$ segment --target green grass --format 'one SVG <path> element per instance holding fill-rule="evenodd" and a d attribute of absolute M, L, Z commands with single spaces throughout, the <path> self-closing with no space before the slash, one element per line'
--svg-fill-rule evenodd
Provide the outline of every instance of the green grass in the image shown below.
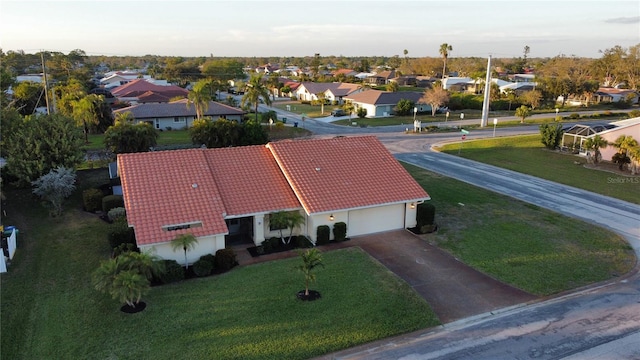
<path fill-rule="evenodd" d="M 440 227 L 437 233 L 424 237 L 450 252 L 467 264 L 500 280 L 537 295 L 549 295 L 619 276 L 631 270 L 635 264 L 636 259 L 631 247 L 619 236 L 605 229 L 534 206 L 520 201 L 447 178 L 411 165 L 404 165 L 428 192 L 436 209 L 436 221 Z"/>
<path fill-rule="evenodd" d="M 618 178 L 622 176 L 608 172 L 586 168 L 582 164 L 586 163 L 584 158 L 569 154 L 546 150 L 540 141 L 540 135 L 524 136 L 497 138 L 469 141 L 465 141 L 459 156 L 469 159 L 493 165 L 579 188 L 634 203 L 640 204 L 640 182 L 629 181 L 618 183 L 611 182 L 611 178 Z M 440 149 L 444 152 L 458 155 L 460 144 L 447 144 Z M 581 164 L 575 164 L 576 160 Z"/>
<path fill-rule="evenodd" d="M 428 304 L 405 283 L 359 249 L 355 248 L 324 252 L 326 268 L 320 268 L 312 288 L 322 293 L 322 299 L 309 303 L 296 300 L 295 293 L 304 288 L 304 276 L 292 269 L 300 260 L 296 258 L 236 268 L 225 274 L 153 288 L 144 299 L 148 305 L 146 310 L 133 316 L 121 313 L 117 302 L 93 289 L 90 283 L 90 273 L 110 254 L 105 234 L 109 225 L 92 215 L 81 212 L 79 192 L 61 217 L 49 218 L 46 210 L 33 200 L 28 190 L 8 191 L 7 218 L 3 219 L 5 224 L 17 225 L 20 230 L 18 252 L 7 274 L 1 275 L 2 359 L 202 359 L 303 359 L 415 330 L 431 327 L 440 324 Z M 84 188 L 101 182 L 97 174 L 107 177 L 105 170 L 86 171 L 93 179 L 82 178 L 81 183 Z"/>

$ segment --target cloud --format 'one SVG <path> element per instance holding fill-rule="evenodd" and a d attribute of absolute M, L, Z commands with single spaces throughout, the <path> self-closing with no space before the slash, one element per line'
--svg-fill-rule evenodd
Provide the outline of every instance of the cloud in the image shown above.
<path fill-rule="evenodd" d="M 640 16 L 635 16 L 637 17 L 623 17 L 607 19 L 605 21 L 606 23 L 623 24 L 636 24 L 640 23 Z"/>

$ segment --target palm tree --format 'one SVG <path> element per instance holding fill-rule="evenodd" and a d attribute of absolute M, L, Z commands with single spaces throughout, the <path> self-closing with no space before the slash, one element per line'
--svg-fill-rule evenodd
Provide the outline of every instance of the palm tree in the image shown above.
<path fill-rule="evenodd" d="M 444 79 L 446 72 L 446 67 L 447 59 L 449 55 L 449 51 L 452 51 L 452 46 L 446 43 L 444 43 L 440 45 L 439 52 L 443 59 L 443 66 L 442 79 Z"/>
<path fill-rule="evenodd" d="M 141 297 L 150 291 L 150 282 L 142 275 L 133 270 L 126 270 L 118 273 L 113 280 L 113 286 L 112 295 L 114 299 L 117 299 L 133 308 L 137 304 L 140 302 Z"/>
<path fill-rule="evenodd" d="M 249 81 L 246 85 L 246 89 L 245 93 L 242 98 L 241 103 L 242 106 L 254 106 L 255 111 L 256 121 L 258 121 L 258 106 L 261 98 L 267 105 L 271 105 L 271 100 L 269 95 L 269 91 L 262 82 L 262 78 L 260 74 L 256 74 L 251 77 Z"/>
<path fill-rule="evenodd" d="M 517 108 L 514 115 L 521 118 L 521 123 L 524 123 L 525 118 L 530 116 L 530 112 L 528 107 L 524 105 L 523 105 L 518 108 Z"/>
<path fill-rule="evenodd" d="M 315 281 L 316 277 L 315 273 L 313 272 L 318 266 L 324 267 L 324 264 L 322 262 L 322 256 L 320 251 L 316 247 L 303 252 L 298 252 L 301 258 L 303 263 L 295 268 L 300 271 L 304 274 L 305 278 L 305 296 L 309 296 L 309 283 Z"/>
<path fill-rule="evenodd" d="M 594 136 L 589 138 L 584 142 L 583 146 L 588 150 L 592 150 L 594 153 L 593 159 L 594 165 L 598 163 L 601 157 L 600 149 L 606 147 L 609 143 L 603 138 L 597 134 Z"/>
<path fill-rule="evenodd" d="M 305 220 L 303 215 L 297 211 L 292 211 L 288 212 L 284 211 L 278 211 L 269 215 L 269 222 L 272 228 L 276 228 L 279 229 L 281 239 L 282 243 L 286 245 L 289 244 L 292 238 L 294 229 L 299 226 L 303 224 Z M 287 241 L 284 240 L 283 230 L 289 228 L 291 232 Z"/>
<path fill-rule="evenodd" d="M 632 136 L 628 135 L 621 135 L 616 139 L 612 145 L 617 148 L 619 153 L 628 156 L 631 149 L 638 146 L 638 143 Z"/>
<path fill-rule="evenodd" d="M 629 158 L 632 162 L 631 168 L 631 172 L 634 176 L 636 173 L 640 163 L 640 147 L 636 145 L 636 147 L 631 148 L 628 153 Z"/>
<path fill-rule="evenodd" d="M 324 114 L 324 109 L 325 99 L 325 92 L 321 92 L 321 93 L 316 94 L 316 96 L 321 105 L 321 114 Z"/>
<path fill-rule="evenodd" d="M 197 238 L 191 233 L 182 234 L 175 237 L 171 242 L 172 247 L 174 251 L 181 248 L 184 252 L 185 262 L 185 266 L 188 270 L 187 251 L 195 247 L 198 242 Z"/>
<path fill-rule="evenodd" d="M 100 102 L 104 102 L 104 98 L 102 95 L 90 94 L 74 102 L 73 105 L 72 116 L 78 125 L 83 127 L 83 130 L 85 138 L 85 143 L 88 143 L 89 124 L 98 125 L 99 121 L 96 110 L 99 106 Z"/>
<path fill-rule="evenodd" d="M 114 124 L 123 123 L 123 124 L 127 123 L 131 123 L 135 120 L 131 112 L 127 110 L 127 112 L 116 113 L 114 120 Z"/>
<path fill-rule="evenodd" d="M 348 101 L 344 103 L 343 108 L 344 111 L 349 114 L 349 121 L 351 121 L 351 117 L 354 110 L 354 106 L 352 102 Z"/>
<path fill-rule="evenodd" d="M 186 105 L 188 110 L 191 104 L 193 104 L 196 111 L 196 117 L 199 121 L 202 117 L 204 112 L 208 111 L 209 102 L 211 99 L 211 91 L 210 84 L 208 80 L 200 80 L 194 85 L 192 89 L 189 93 L 187 97 L 187 101 Z"/>

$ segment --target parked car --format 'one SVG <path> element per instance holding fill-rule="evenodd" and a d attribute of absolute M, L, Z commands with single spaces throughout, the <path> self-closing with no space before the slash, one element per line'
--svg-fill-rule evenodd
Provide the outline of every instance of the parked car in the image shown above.
<path fill-rule="evenodd" d="M 344 110 L 340 109 L 333 109 L 331 113 L 332 116 L 345 116 L 346 114 Z"/>

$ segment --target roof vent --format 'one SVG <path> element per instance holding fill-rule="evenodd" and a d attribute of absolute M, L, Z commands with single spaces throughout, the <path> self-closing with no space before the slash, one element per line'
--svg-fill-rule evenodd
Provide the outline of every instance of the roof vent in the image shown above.
<path fill-rule="evenodd" d="M 316 171 L 320 171 L 322 169 L 320 167 L 316 167 L 315 169 Z"/>
<path fill-rule="evenodd" d="M 190 186 L 193 186 L 191 187 L 195 189 L 199 186 L 198 185 L 197 183 L 194 183 Z"/>

